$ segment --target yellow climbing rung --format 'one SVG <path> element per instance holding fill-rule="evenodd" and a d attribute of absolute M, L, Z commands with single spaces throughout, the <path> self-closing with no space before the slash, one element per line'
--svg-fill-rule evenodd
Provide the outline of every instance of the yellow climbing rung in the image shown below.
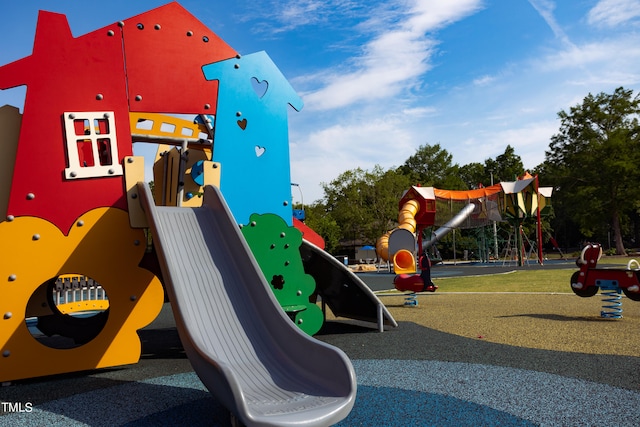
<path fill-rule="evenodd" d="M 210 138 L 206 125 L 196 123 L 180 118 L 167 115 L 150 113 L 130 112 L 131 133 L 134 138 L 142 141 L 157 142 L 161 141 L 179 143 L 184 141 L 193 142 L 197 142 L 201 140 Z"/>

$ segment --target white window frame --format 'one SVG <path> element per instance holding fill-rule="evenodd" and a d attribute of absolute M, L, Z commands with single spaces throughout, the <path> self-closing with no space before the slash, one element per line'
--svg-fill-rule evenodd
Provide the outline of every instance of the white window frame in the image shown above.
<path fill-rule="evenodd" d="M 119 157 L 115 127 L 115 123 L 114 112 L 109 111 L 105 112 L 64 112 L 64 122 L 66 138 L 67 156 L 69 167 L 65 168 L 65 179 L 72 180 L 86 178 L 117 176 L 123 175 L 123 170 L 122 166 L 118 161 Z M 81 166 L 77 143 L 79 139 L 91 142 L 94 166 Z M 109 139 L 110 142 L 111 164 L 107 165 L 101 165 L 98 149 L 98 139 Z M 89 121 L 88 134 L 82 135 L 76 135 L 74 123 L 77 120 Z M 97 134 L 94 126 L 95 120 L 107 120 L 109 132 L 104 134 Z"/>

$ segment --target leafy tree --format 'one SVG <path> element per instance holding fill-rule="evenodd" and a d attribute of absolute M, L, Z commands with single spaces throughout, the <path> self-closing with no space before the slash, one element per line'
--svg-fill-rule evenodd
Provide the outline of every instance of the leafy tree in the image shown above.
<path fill-rule="evenodd" d="M 377 164 L 372 171 L 366 171 L 360 168 L 346 171 L 329 183 L 322 184 L 325 195 L 323 203 L 327 215 L 331 216 L 339 226 L 341 235 L 343 239 L 365 243 L 374 243 L 378 237 L 388 229 L 390 218 L 397 218 L 398 208 L 398 202 L 403 192 L 410 186 L 408 178 L 395 170 L 385 170 Z"/>
<path fill-rule="evenodd" d="M 474 189 L 479 188 L 480 184 L 486 187 L 486 186 L 490 185 L 489 175 L 486 174 L 485 167 L 484 165 L 480 163 L 475 162 L 466 165 L 459 168 L 459 174 L 461 178 L 465 183 L 468 189 Z"/>
<path fill-rule="evenodd" d="M 494 159 L 488 159 L 483 163 L 472 163 L 463 167 L 453 164 L 451 155 L 437 144 L 420 146 L 412 156 L 408 158 L 402 166 L 386 170 L 377 165 L 370 171 L 359 168 L 346 171 L 329 183 L 323 183 L 324 197 L 321 201 L 307 207 L 307 223 L 325 239 L 326 247 L 329 252 L 335 251 L 339 246 L 340 241 L 355 245 L 362 244 L 373 244 L 381 235 L 397 226 L 398 204 L 405 191 L 412 185 L 433 186 L 440 189 L 461 190 L 478 188 L 480 183 L 485 186 L 490 185 L 491 170 L 494 172 L 494 181 L 498 182 L 502 176 L 509 180 L 524 172 L 520 157 L 516 155 L 512 147 L 507 146 L 505 153 Z"/>
<path fill-rule="evenodd" d="M 460 169 L 458 165 L 452 163 L 452 155 L 445 149 L 441 148 L 439 144 L 433 145 L 422 145 L 417 149 L 415 154 L 408 158 L 400 168 L 401 172 L 410 178 L 411 182 L 426 187 L 432 186 L 443 189 L 456 190 L 463 190 L 468 188 L 466 184 L 460 176 Z"/>
<path fill-rule="evenodd" d="M 383 172 L 378 166 L 374 171 L 378 176 L 374 184 L 374 198 L 371 207 L 376 213 L 376 227 L 371 228 L 374 238 L 373 242 L 383 234 L 397 225 L 399 202 L 405 192 L 412 184 L 408 176 L 404 175 L 399 168 L 395 169 L 390 169 Z"/>
<path fill-rule="evenodd" d="M 324 204 L 317 202 L 313 204 L 305 207 L 306 218 L 305 223 L 323 238 L 325 242 L 325 251 L 332 253 L 338 248 L 341 237 L 340 227 L 332 216 L 327 214 L 326 209 Z"/>
<path fill-rule="evenodd" d="M 485 176 L 489 176 L 493 174 L 494 183 L 497 183 L 501 181 L 514 181 L 519 176 L 523 175 L 525 171 L 521 158 L 515 154 L 514 148 L 509 145 L 507 145 L 505 152 L 494 159 L 487 159 L 485 162 Z"/>
<path fill-rule="evenodd" d="M 345 171 L 335 179 L 328 184 L 323 183 L 321 184 L 325 193 L 324 204 L 327 211 L 340 227 L 341 235 L 345 237 L 350 237 L 354 244 L 357 239 L 361 239 L 365 232 L 365 228 L 370 224 L 373 219 L 371 213 L 367 208 L 368 190 L 367 173 L 361 168 Z"/>
<path fill-rule="evenodd" d="M 603 237 L 609 228 L 613 231 L 617 254 L 625 254 L 623 231 L 629 220 L 629 213 L 636 209 L 640 191 L 638 186 L 640 153 L 640 126 L 637 119 L 640 109 L 640 100 L 629 90 L 619 87 L 611 94 L 601 93 L 595 96 L 591 94 L 585 97 L 582 103 L 558 113 L 561 123 L 559 132 L 552 136 L 549 148 L 546 152 L 544 169 L 549 171 L 556 183 L 555 199 L 562 199 L 562 214 L 572 218 L 586 237 Z M 601 219 L 607 218 L 608 222 Z"/>

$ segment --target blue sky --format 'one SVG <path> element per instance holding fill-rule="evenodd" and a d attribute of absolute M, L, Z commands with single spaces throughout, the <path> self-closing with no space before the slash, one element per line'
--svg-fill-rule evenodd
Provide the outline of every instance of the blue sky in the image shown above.
<path fill-rule="evenodd" d="M 439 144 L 453 155 L 453 161 L 460 166 L 498 156 L 510 144 L 529 169 L 542 162 L 551 136 L 559 130 L 558 112 L 580 103 L 588 93 L 612 92 L 619 85 L 637 92 L 640 88 L 640 0 L 295 0 L 260 0 L 210 1 L 184 0 L 179 2 L 241 54 L 266 50 L 305 102 L 303 111 L 290 113 L 291 180 L 300 184 L 305 204 L 323 197 L 321 182 L 329 182 L 348 169 L 399 166 L 422 144 Z M 66 14 L 75 37 L 161 5 L 167 1 L 143 0 L 75 3 L 59 0 L 29 0 L 0 6 L 0 65 L 31 54 L 38 9 Z M 0 91 L 0 104 L 22 105 L 23 89 Z M 294 202 L 301 198 L 298 190 L 293 191 Z"/>

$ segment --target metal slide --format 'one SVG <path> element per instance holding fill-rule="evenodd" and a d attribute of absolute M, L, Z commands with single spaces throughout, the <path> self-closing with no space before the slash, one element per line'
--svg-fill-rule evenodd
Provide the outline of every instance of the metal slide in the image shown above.
<path fill-rule="evenodd" d="M 205 187 L 203 206 L 198 208 L 156 207 L 149 186 L 140 181 L 138 190 L 149 221 L 180 338 L 194 370 L 208 389 L 246 426 L 326 426 L 337 423 L 348 415 L 354 403 L 356 394 L 356 377 L 350 361 L 341 350 L 308 336 L 293 324 L 280 307 L 242 235 L 218 189 L 210 186 Z"/>
<path fill-rule="evenodd" d="M 441 227 L 436 230 L 433 234 L 431 239 L 427 242 L 423 244 L 423 249 L 431 247 L 433 245 L 443 237 L 461 224 L 466 219 L 473 213 L 476 207 L 474 203 L 469 203 L 459 212 L 451 219 Z"/>

